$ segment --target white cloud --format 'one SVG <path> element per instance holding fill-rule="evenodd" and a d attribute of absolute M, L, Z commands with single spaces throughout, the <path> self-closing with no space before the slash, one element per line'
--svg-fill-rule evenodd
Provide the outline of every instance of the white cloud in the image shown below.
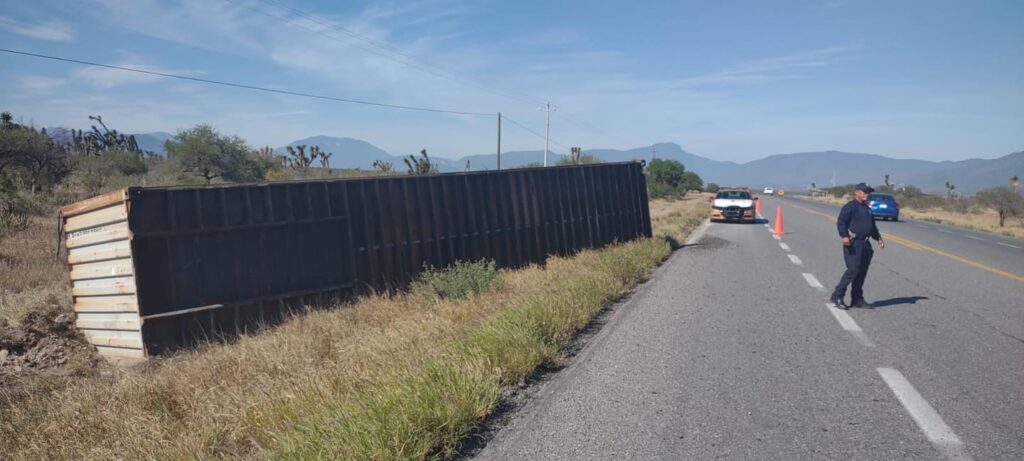
<path fill-rule="evenodd" d="M 63 79 L 54 78 L 43 76 L 30 75 L 32 76 L 23 76 L 18 78 L 18 88 L 23 95 L 33 95 L 44 94 L 53 90 L 59 87 L 64 83 Z"/>
<path fill-rule="evenodd" d="M 90 66 L 77 69 L 71 73 L 71 78 L 84 81 L 98 88 L 107 89 L 122 86 L 166 81 L 166 77 L 138 72 L 127 71 L 113 68 L 97 67 Z M 136 54 L 122 51 L 123 58 L 117 61 L 112 65 L 143 71 L 182 75 L 196 74 L 195 72 L 184 70 L 178 70 L 147 64 Z"/>
<path fill-rule="evenodd" d="M 730 69 L 682 79 L 676 82 L 675 88 L 691 88 L 709 85 L 718 85 L 734 83 L 764 82 L 805 78 L 799 71 L 803 69 L 828 66 L 846 60 L 855 59 L 852 53 L 863 48 L 862 44 L 857 43 L 849 45 L 828 47 L 804 52 L 775 57 L 759 59 L 747 62 Z"/>
<path fill-rule="evenodd" d="M 51 41 L 64 42 L 68 42 L 74 39 L 75 35 L 74 31 L 71 26 L 61 21 L 53 19 L 36 23 L 28 23 L 19 21 L 6 17 L 0 16 L 0 29 L 5 29 L 17 34 L 37 39 Z"/>

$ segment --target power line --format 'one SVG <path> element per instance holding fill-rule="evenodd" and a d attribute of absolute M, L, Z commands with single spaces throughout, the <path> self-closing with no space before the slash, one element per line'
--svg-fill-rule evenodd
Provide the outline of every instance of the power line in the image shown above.
<path fill-rule="evenodd" d="M 510 118 L 506 115 L 502 113 L 502 120 L 506 121 L 529 133 L 534 135 L 541 139 L 545 139 L 545 135 L 534 130 L 515 120 Z M 565 149 L 569 149 L 570 148 L 552 139 L 550 142 Z"/>
<path fill-rule="evenodd" d="M 537 103 L 512 92 L 488 86 L 475 80 L 459 76 L 424 58 L 408 52 L 392 45 L 374 39 L 328 21 L 323 20 L 312 14 L 272 0 L 257 0 L 277 9 L 308 20 L 328 29 L 344 34 L 367 45 L 365 46 L 323 31 L 297 23 L 291 18 L 280 16 L 235 0 L 224 0 L 228 2 L 275 19 L 288 22 L 294 26 L 373 54 L 406 66 L 411 67 L 445 80 L 465 84 L 486 92 L 492 93 L 532 105 Z"/>
<path fill-rule="evenodd" d="M 532 100 L 530 96 L 494 87 L 490 87 L 473 79 L 460 76 L 448 70 L 428 59 L 406 51 L 389 43 L 377 40 L 334 23 L 323 20 L 313 14 L 285 4 L 276 0 L 256 0 L 278 9 L 306 19 L 317 24 L 341 33 L 360 41 L 378 50 L 370 49 L 332 35 L 327 35 L 318 30 L 298 24 L 288 18 L 275 15 L 236 0 L 224 0 L 231 3 L 282 21 L 289 21 L 293 25 L 309 31 L 350 45 L 362 50 L 385 58 L 401 64 L 415 68 L 440 78 L 469 85 L 481 90 L 506 97 L 530 105 L 542 104 L 537 100 Z M 562 113 L 569 122 L 582 128 L 603 134 L 607 134 L 605 130 L 563 109 Z M 405 59 L 398 59 L 385 53 L 394 53 Z"/>
<path fill-rule="evenodd" d="M 105 64 L 88 61 L 0 48 L 0 52 L 38 58 L 130 72 L 204 83 L 294 96 L 372 106 L 407 110 L 461 115 L 495 117 L 495 113 L 486 113 L 401 105 L 313 94 L 295 91 L 278 89 L 245 84 L 214 80 L 135 68 Z"/>

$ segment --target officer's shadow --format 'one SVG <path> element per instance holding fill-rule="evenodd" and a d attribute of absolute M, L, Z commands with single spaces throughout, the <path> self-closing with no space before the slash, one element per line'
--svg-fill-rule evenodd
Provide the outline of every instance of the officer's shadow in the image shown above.
<path fill-rule="evenodd" d="M 872 303 L 872 309 L 890 307 L 907 304 L 916 304 L 918 301 L 930 299 L 928 297 L 920 296 L 911 296 L 909 297 L 899 297 L 882 300 L 878 300 Z"/>

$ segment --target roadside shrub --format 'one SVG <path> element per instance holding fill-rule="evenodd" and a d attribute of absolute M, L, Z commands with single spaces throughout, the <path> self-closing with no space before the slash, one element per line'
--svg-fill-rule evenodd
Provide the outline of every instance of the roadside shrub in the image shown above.
<path fill-rule="evenodd" d="M 706 192 L 711 193 L 715 193 L 719 192 L 720 188 L 720 186 L 716 183 L 711 182 L 706 185 L 705 190 Z"/>
<path fill-rule="evenodd" d="M 29 219 L 27 215 L 21 213 L 9 211 L 0 211 L 0 231 L 15 230 L 20 230 L 27 226 Z"/>
<path fill-rule="evenodd" d="M 827 189 L 828 193 L 834 197 L 838 198 L 842 198 L 846 196 L 852 196 L 853 192 L 854 184 L 848 184 L 846 185 L 841 185 L 832 187 Z"/>
<path fill-rule="evenodd" d="M 413 286 L 413 291 L 431 299 L 459 299 L 485 291 L 491 287 L 498 274 L 494 261 L 488 260 L 481 260 L 472 262 L 458 261 L 453 265 L 446 268 L 438 269 L 427 267 Z"/>
<path fill-rule="evenodd" d="M 681 191 L 678 189 L 669 185 L 655 182 L 648 182 L 648 195 L 650 199 L 655 199 L 664 198 L 685 196 L 685 191 Z"/>

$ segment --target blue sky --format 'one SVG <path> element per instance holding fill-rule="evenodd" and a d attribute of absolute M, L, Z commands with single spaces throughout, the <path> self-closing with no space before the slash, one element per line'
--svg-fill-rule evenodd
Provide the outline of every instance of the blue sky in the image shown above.
<path fill-rule="evenodd" d="M 540 104 L 547 99 L 559 108 L 552 117 L 552 149 L 561 153 L 571 144 L 591 148 L 631 148 L 666 141 L 712 159 L 746 161 L 778 153 L 834 149 L 931 160 L 996 157 L 1024 149 L 1024 1 L 856 1 L 852 0 L 604 2 L 486 1 L 345 2 L 302 0 L 74 0 L 7 1 L 0 13 L 0 47 L 233 82 L 387 103 L 504 114 L 540 133 L 545 128 Z M 241 90 L 44 61 L 0 53 L 0 108 L 38 125 L 86 126 L 88 114 L 101 114 L 110 125 L 125 132 L 174 131 L 205 122 L 254 144 L 276 146 L 316 134 L 361 138 L 399 155 L 426 149 L 445 158 L 494 152 L 495 118 L 400 111 Z M 503 151 L 543 148 L 540 138 L 506 122 L 503 131 Z"/>

